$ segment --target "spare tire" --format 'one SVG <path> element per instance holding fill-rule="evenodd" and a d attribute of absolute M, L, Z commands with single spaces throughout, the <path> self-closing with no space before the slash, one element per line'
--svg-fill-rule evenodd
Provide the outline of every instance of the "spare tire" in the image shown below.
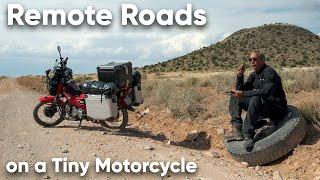
<path fill-rule="evenodd" d="M 227 149 L 233 158 L 238 161 L 243 162 L 247 162 L 250 166 L 266 164 L 271 162 L 285 155 L 291 151 L 301 142 L 305 135 L 306 131 L 306 123 L 302 115 L 296 107 L 292 106 L 288 106 L 288 111 L 285 117 L 275 126 L 273 132 L 262 139 L 255 139 L 255 143 L 253 148 L 251 151 L 247 151 L 243 146 L 242 141 L 234 141 L 226 143 Z"/>

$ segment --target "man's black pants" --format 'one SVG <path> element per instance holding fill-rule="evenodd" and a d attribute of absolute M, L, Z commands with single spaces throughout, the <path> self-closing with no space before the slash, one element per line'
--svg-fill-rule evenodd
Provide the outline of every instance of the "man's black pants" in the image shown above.
<path fill-rule="evenodd" d="M 284 116 L 286 112 L 286 108 L 284 108 L 274 103 L 268 101 L 262 98 L 257 96 L 242 98 L 239 99 L 232 96 L 231 96 L 230 100 L 229 109 L 230 114 L 232 119 L 231 120 L 232 125 L 236 127 L 242 127 L 242 130 L 244 137 L 250 138 L 252 139 L 255 134 L 254 129 L 255 131 L 255 126 L 262 117 L 265 118 L 269 118 L 273 120 L 279 120 Z M 244 120 L 242 120 L 241 116 L 242 110 L 248 111 Z"/>

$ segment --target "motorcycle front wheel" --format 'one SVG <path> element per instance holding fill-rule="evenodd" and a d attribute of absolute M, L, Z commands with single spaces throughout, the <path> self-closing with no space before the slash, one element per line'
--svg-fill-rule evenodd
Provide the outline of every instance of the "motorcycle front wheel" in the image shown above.
<path fill-rule="evenodd" d="M 100 121 L 100 125 L 105 129 L 109 131 L 119 131 L 125 129 L 126 125 L 127 127 L 128 119 L 128 114 L 127 109 L 123 108 L 124 109 L 120 109 L 119 114 L 117 118 L 112 118 L 104 121 Z"/>
<path fill-rule="evenodd" d="M 61 109 L 55 104 L 51 102 L 50 103 L 46 103 L 40 102 L 35 107 L 33 113 L 34 120 L 40 125 L 46 127 L 50 127 L 55 126 L 61 123 L 64 119 L 61 115 Z"/>

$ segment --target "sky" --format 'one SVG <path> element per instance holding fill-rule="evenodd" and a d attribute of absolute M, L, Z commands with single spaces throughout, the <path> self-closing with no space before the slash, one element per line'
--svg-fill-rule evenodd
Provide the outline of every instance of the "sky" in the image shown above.
<path fill-rule="evenodd" d="M 134 66 L 138 67 L 168 60 L 220 41 L 234 32 L 244 28 L 248 28 L 271 23 L 286 23 L 301 26 L 320 36 L 320 0 L 247 0 L 180 0 L 176 1 L 168 0 L 128 0 L 124 1 L 118 0 L 57 0 L 53 1 L 33 0 L 1 0 L 0 5 L 0 75 L 13 76 L 44 74 L 45 70 L 52 67 L 58 55 L 56 48 L 59 44 L 62 48 L 62 55 L 69 57 L 68 65 L 76 73 L 90 73 L 95 72 L 98 65 L 114 61 L 131 61 Z M 23 5 L 24 9 L 36 9 L 40 11 L 47 9 L 63 9 L 67 12 L 72 9 L 84 9 L 88 6 L 92 6 L 97 9 L 109 9 L 113 15 L 112 24 L 107 27 L 91 27 L 84 25 L 77 27 L 52 27 L 36 26 L 38 27 L 23 26 L 7 27 L 7 5 L 11 3 L 17 3 Z M 139 10 L 150 9 L 156 12 L 161 9 L 171 9 L 175 11 L 185 8 L 187 4 L 192 4 L 194 10 L 203 8 L 206 12 L 207 24 L 202 27 L 191 26 L 183 28 L 177 25 L 170 27 L 162 27 L 157 25 L 132 27 L 121 26 L 121 3 L 132 3 L 138 6 Z"/>

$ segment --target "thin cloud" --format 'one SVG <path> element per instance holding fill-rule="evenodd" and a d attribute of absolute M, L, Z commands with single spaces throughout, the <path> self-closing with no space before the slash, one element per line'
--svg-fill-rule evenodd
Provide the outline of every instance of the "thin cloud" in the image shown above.
<path fill-rule="evenodd" d="M 130 0 L 130 3 L 136 4 L 140 9 L 145 8 L 149 8 L 155 11 L 164 8 L 177 10 L 185 7 L 187 3 L 191 3 L 194 8 L 201 8 L 207 10 L 207 25 L 201 29 L 193 28 L 181 28 L 177 26 L 165 28 L 159 26 L 143 27 L 122 27 L 120 21 L 120 11 L 121 3 L 129 3 L 115 0 L 106 1 L 78 0 L 65 1 L 65 0 L 48 1 L 34 0 L 36 1 L 20 0 L 19 3 L 23 4 L 25 8 L 48 9 L 56 8 L 71 9 L 77 8 L 82 9 L 88 5 L 92 5 L 98 9 L 103 8 L 110 9 L 113 13 L 114 17 L 112 26 L 107 28 L 92 28 L 85 26 L 78 28 L 67 27 L 65 28 L 52 28 L 48 27 L 30 28 L 9 28 L 5 25 L 7 20 L 5 14 L 0 14 L 0 32 L 2 36 L 0 40 L 0 75 L 8 75 L 41 74 L 45 68 L 50 67 L 57 55 L 56 46 L 61 45 L 63 49 L 63 54 L 70 57 L 70 66 L 77 72 L 94 72 L 97 65 L 114 60 L 131 60 L 135 66 L 141 66 L 167 60 L 175 57 L 180 56 L 200 48 L 222 40 L 229 35 L 234 32 L 241 29 L 266 24 L 280 22 L 293 24 L 302 26 L 314 32 L 318 32 L 320 28 L 320 24 L 316 23 L 320 18 L 320 14 L 318 10 L 320 6 L 320 0 L 303 1 L 295 0 L 271 1 L 264 1 L 254 0 L 250 1 L 242 0 L 237 1 L 231 0 L 220 1 L 216 0 L 208 1 L 210 0 L 200 1 L 195 0 L 187 1 L 173 1 L 165 0 L 161 1 L 137 0 Z M 0 4 L 4 12 L 7 4 L 13 2 L 10 0 L 3 0 Z"/>

